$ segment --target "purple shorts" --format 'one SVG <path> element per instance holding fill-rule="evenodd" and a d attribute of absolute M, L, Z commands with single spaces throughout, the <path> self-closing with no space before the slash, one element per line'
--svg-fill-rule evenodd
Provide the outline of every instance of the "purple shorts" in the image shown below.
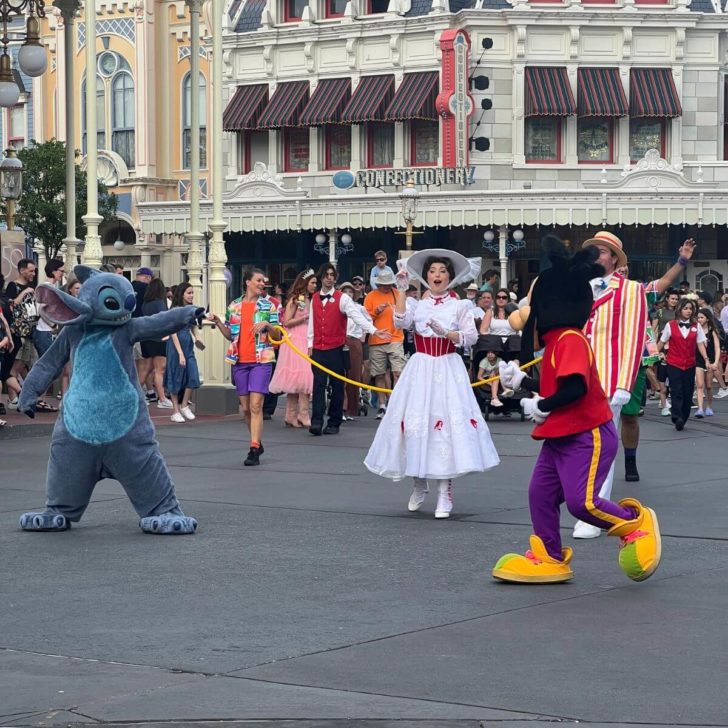
<path fill-rule="evenodd" d="M 264 395 L 269 393 L 269 385 L 272 375 L 272 363 L 258 364 L 245 363 L 233 365 L 231 373 L 232 380 L 236 388 L 238 396 L 247 396 L 251 392 L 262 394 Z"/>

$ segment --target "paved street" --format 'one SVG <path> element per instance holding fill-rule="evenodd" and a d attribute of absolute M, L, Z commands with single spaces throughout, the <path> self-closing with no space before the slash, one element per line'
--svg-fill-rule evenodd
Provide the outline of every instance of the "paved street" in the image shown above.
<path fill-rule="evenodd" d="M 559 721 L 618 726 L 630 724 L 728 726 L 725 676 L 728 672 L 728 535 L 725 499 L 728 401 L 717 402 L 718 416 L 676 433 L 652 402 L 642 422 L 641 483 L 628 490 L 619 460 L 616 495 L 634 494 L 657 509 L 663 530 L 663 565 L 646 584 L 630 583 L 617 567 L 615 539 L 577 543 L 572 584 L 524 588 L 495 583 L 488 571 L 506 550 L 524 550 L 530 532 L 525 487 L 539 446 L 529 439 L 529 425 L 498 419 L 490 423 L 503 463 L 495 472 L 457 482 L 454 519 L 433 520 L 434 494 L 422 514 L 406 512 L 409 484 L 393 484 L 368 474 L 361 463 L 377 422 L 371 417 L 346 425 L 339 437 L 312 438 L 303 430 L 283 429 L 280 416 L 266 426 L 263 466 L 244 469 L 243 426 L 234 420 L 161 428 L 159 438 L 187 512 L 201 521 L 195 537 L 167 538 L 141 534 L 131 507 L 115 481 L 101 483 L 83 523 L 63 534 L 22 533 L 16 525 L 21 511 L 42 505 L 48 436 L 0 440 L 0 594 L 0 726 L 67 724 L 297 720 L 296 727 L 355 725 L 440 726 L 521 725 Z M 563 524 L 568 544 L 572 519 L 567 514 Z"/>

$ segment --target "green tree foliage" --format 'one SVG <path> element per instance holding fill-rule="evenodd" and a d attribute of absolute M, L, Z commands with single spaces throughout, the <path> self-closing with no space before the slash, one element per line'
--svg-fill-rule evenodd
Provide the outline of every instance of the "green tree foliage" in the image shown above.
<path fill-rule="evenodd" d="M 66 143 L 55 140 L 40 144 L 33 142 L 29 146 L 18 151 L 18 158 L 23 162 L 23 191 L 16 207 L 16 226 L 22 228 L 29 240 L 40 240 L 44 246 L 47 259 L 57 257 L 66 234 L 66 203 L 65 166 Z M 86 211 L 87 177 L 77 164 L 75 175 L 76 197 L 76 237 L 82 239 L 85 234 L 85 226 L 81 218 Z M 98 181 L 98 203 L 99 213 L 107 222 L 116 218 L 117 196 L 109 192 L 105 184 Z"/>

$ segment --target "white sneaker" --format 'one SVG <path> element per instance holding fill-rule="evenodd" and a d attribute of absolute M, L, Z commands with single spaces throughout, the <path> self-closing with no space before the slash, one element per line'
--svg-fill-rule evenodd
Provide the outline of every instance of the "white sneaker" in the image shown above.
<path fill-rule="evenodd" d="M 719 399 L 721 399 L 727 396 L 728 396 L 728 387 L 724 388 L 719 388 L 717 392 L 714 394 L 714 398 Z"/>
<path fill-rule="evenodd" d="M 599 537 L 601 534 L 601 529 L 592 525 L 578 520 L 573 531 L 573 537 L 581 539 L 590 539 Z"/>
<path fill-rule="evenodd" d="M 189 406 L 188 406 L 181 409 L 180 412 L 184 419 L 191 421 L 196 419 L 196 417 Z"/>
<path fill-rule="evenodd" d="M 184 416 L 179 412 L 177 412 L 172 415 L 171 415 L 170 419 L 172 422 L 179 423 L 183 423 L 186 421 Z"/>
<path fill-rule="evenodd" d="M 169 409 L 173 408 L 172 400 L 166 399 L 158 402 L 157 403 L 157 408 L 164 409 Z"/>
<path fill-rule="evenodd" d="M 438 499 L 435 514 L 435 519 L 441 519 L 448 518 L 453 508 L 452 491 L 452 484 L 450 483 L 446 490 L 438 490 Z"/>
<path fill-rule="evenodd" d="M 660 412 L 661 416 L 670 416 L 671 414 L 671 410 L 669 406 L 667 406 L 662 408 Z"/>
<path fill-rule="evenodd" d="M 425 483 L 424 487 L 415 484 L 408 503 L 408 509 L 411 513 L 419 510 L 424 502 L 429 491 L 429 487 Z"/>

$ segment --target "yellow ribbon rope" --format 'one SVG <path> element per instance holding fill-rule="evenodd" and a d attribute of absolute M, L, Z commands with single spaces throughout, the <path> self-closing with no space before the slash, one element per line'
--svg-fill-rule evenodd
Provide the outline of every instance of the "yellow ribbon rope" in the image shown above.
<path fill-rule="evenodd" d="M 388 394 L 392 392 L 392 389 L 379 387 L 366 384 L 352 380 L 329 369 L 310 358 L 306 353 L 302 351 L 291 341 L 289 333 L 284 327 L 278 325 L 273 327 L 276 331 L 280 332 L 281 338 L 276 339 L 269 335 L 269 340 L 275 345 L 279 345 L 286 344 L 299 356 L 311 364 L 327 374 L 348 384 L 373 391 Z M 476 388 L 493 382 L 499 379 L 499 376 L 494 376 L 487 379 L 481 380 L 471 383 L 471 388 Z M 520 367 L 521 370 L 526 370 L 541 361 L 542 357 L 538 357 Z"/>

